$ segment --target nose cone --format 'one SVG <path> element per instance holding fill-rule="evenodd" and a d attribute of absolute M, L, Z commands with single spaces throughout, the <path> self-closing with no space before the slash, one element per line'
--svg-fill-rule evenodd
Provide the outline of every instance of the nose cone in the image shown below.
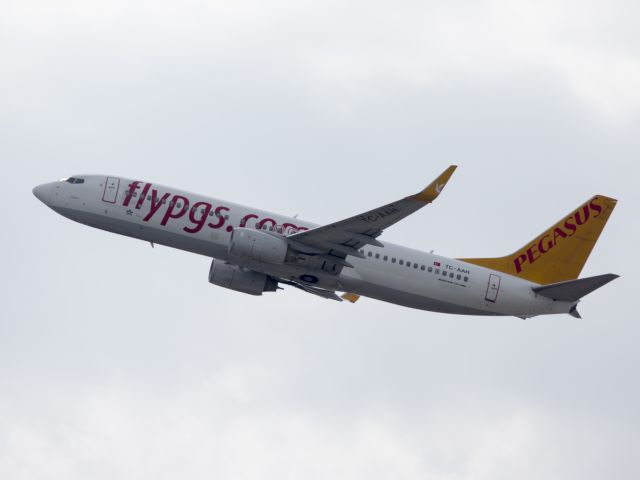
<path fill-rule="evenodd" d="M 39 200 L 48 205 L 51 196 L 52 188 L 52 183 L 45 184 L 39 185 L 33 188 L 33 193 Z"/>

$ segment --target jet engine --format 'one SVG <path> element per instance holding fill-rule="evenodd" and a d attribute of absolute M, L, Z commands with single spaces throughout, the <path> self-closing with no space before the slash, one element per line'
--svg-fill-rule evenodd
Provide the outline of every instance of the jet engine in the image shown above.
<path fill-rule="evenodd" d="M 239 260 L 239 263 L 246 262 L 262 262 L 272 264 L 283 264 L 287 255 L 288 245 L 285 239 L 261 231 L 247 228 L 235 228 L 232 233 L 229 245 L 229 257 Z"/>
<path fill-rule="evenodd" d="M 217 260 L 213 260 L 209 272 L 209 283 L 252 295 L 260 295 L 264 292 L 276 291 L 278 287 L 276 281 L 265 274 L 242 268 L 236 265 L 230 264 Z"/>

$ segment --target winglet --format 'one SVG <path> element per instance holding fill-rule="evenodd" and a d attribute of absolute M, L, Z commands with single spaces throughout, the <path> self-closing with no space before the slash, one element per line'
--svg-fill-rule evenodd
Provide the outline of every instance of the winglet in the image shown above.
<path fill-rule="evenodd" d="M 411 197 L 414 199 L 426 203 L 430 203 L 436 199 L 450 178 L 457 167 L 456 165 L 451 165 L 435 180 L 419 193 Z"/>

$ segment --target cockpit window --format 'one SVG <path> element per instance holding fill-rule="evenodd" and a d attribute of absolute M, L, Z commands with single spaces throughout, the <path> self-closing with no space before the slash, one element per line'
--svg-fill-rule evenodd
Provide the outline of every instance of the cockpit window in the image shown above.
<path fill-rule="evenodd" d="M 73 184 L 79 184 L 84 183 L 85 180 L 81 178 L 72 177 L 68 177 L 61 180 L 61 181 Z"/>

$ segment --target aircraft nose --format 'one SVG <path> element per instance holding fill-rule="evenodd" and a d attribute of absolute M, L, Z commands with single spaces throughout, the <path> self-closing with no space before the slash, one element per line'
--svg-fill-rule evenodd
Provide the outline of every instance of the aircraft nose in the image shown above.
<path fill-rule="evenodd" d="M 44 203 L 48 204 L 51 194 L 52 188 L 52 183 L 45 184 L 39 185 L 33 188 L 33 192 L 34 196 Z"/>

